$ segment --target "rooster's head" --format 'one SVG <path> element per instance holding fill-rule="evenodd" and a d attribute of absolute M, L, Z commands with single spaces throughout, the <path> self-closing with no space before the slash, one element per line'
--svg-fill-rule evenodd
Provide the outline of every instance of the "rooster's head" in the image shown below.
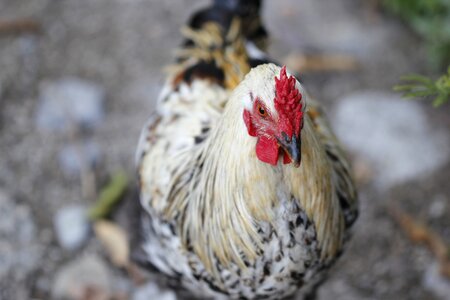
<path fill-rule="evenodd" d="M 248 91 L 248 98 L 244 100 L 244 107 L 243 118 L 249 135 L 257 138 L 256 149 L 257 156 L 260 161 L 274 165 L 277 164 L 279 157 L 283 157 L 283 163 L 287 164 L 292 162 L 297 168 L 300 164 L 301 158 L 301 130 L 303 126 L 303 118 L 305 105 L 302 99 L 301 86 L 294 76 L 287 74 L 286 67 L 280 68 L 272 64 L 258 67 L 251 71 L 245 80 Z"/>

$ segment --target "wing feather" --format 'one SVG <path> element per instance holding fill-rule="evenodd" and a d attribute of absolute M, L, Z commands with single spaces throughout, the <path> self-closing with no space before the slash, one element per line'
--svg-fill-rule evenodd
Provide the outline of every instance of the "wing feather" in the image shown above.
<path fill-rule="evenodd" d="M 319 103 L 313 99 L 308 100 L 308 109 L 307 113 L 313 123 L 315 130 L 324 146 L 327 157 L 332 166 L 334 175 L 333 178 L 335 182 L 337 193 L 341 208 L 343 211 L 345 222 L 347 228 L 351 226 L 357 218 L 358 214 L 357 192 L 350 171 L 350 165 L 345 155 L 342 147 L 332 131 L 327 119 Z"/>

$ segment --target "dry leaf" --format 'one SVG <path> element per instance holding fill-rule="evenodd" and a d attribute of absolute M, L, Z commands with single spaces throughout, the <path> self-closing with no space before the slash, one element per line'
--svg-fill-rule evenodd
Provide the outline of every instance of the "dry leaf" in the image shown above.
<path fill-rule="evenodd" d="M 99 220 L 94 223 L 94 232 L 97 237 L 101 242 L 105 248 L 111 260 L 116 266 L 121 267 L 127 267 L 129 263 L 129 252 L 128 239 L 126 234 L 124 230 L 116 224 L 109 221 Z"/>

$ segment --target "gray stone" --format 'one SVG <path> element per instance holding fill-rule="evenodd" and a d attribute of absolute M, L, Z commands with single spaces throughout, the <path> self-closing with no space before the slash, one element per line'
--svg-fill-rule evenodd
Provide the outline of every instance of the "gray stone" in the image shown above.
<path fill-rule="evenodd" d="M 101 154 L 99 144 L 92 140 L 86 140 L 76 144 L 70 144 L 66 145 L 60 150 L 59 155 L 59 162 L 61 167 L 65 174 L 70 175 L 75 175 L 79 174 L 83 167 L 87 168 L 91 168 L 99 162 L 101 158 Z"/>
<path fill-rule="evenodd" d="M 85 208 L 78 206 L 70 206 L 62 209 L 57 212 L 54 217 L 54 226 L 57 239 L 61 247 L 67 250 L 75 250 L 82 246 L 88 237 L 90 231 L 90 227 Z"/>
<path fill-rule="evenodd" d="M 384 189 L 396 184 L 426 175 L 435 170 L 448 160 L 449 152 L 449 140 L 445 131 L 430 127 L 426 115 L 419 103 L 412 101 L 406 101 L 395 94 L 378 91 L 364 91 L 352 94 L 340 99 L 334 119 L 334 127 L 338 135 L 347 148 L 363 158 L 371 162 L 377 173 L 376 183 L 379 187 Z"/>
<path fill-rule="evenodd" d="M 24 205 L 18 204 L 7 194 L 0 190 L 0 282 L 7 278 L 6 277 L 11 275 L 14 278 L 23 280 L 27 274 L 35 267 L 42 253 L 41 248 L 37 245 L 36 234 L 36 229 L 30 209 Z"/>
<path fill-rule="evenodd" d="M 444 215 L 446 211 L 447 203 L 449 203 L 449 201 L 446 195 L 442 194 L 437 194 L 439 195 L 434 196 L 431 203 L 429 207 L 428 214 L 430 218 L 436 219 L 444 216 Z"/>
<path fill-rule="evenodd" d="M 39 128 L 54 131 L 63 131 L 71 129 L 71 127 L 76 126 L 91 128 L 95 127 L 103 120 L 104 116 L 103 104 L 105 95 L 104 90 L 99 86 L 93 83 L 74 77 L 68 77 L 53 81 L 45 81 L 40 84 L 39 105 L 37 110 L 36 121 Z"/>
<path fill-rule="evenodd" d="M 436 295 L 440 299 L 444 300 L 449 299 L 450 291 L 450 281 L 442 276 L 439 272 L 439 265 L 436 261 L 428 267 L 423 277 L 423 282 L 425 287 Z"/>
<path fill-rule="evenodd" d="M 84 297 L 89 291 L 95 293 L 96 297 L 95 299 L 108 299 L 111 292 L 111 278 L 109 270 L 106 264 L 98 256 L 91 254 L 76 259 L 64 265 L 56 272 L 52 288 L 52 299 L 85 299 Z"/>
<path fill-rule="evenodd" d="M 177 300 L 176 296 L 173 292 L 165 290 L 161 290 L 157 285 L 157 284 L 153 282 L 149 282 L 144 285 L 137 287 L 134 292 L 131 299 L 134 300 L 146 300 L 150 299 L 167 300 Z"/>

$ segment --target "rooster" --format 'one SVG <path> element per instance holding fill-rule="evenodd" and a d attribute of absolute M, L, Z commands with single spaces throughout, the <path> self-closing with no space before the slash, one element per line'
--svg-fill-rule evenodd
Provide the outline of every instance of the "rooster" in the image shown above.
<path fill-rule="evenodd" d="M 211 6 L 196 13 L 182 32 L 186 39 L 176 54 L 177 60 L 161 93 L 155 112 L 142 131 L 137 153 L 141 213 L 139 242 L 132 246 L 135 260 L 146 269 L 159 272 L 174 286 L 192 297 L 203 299 L 282 299 L 297 294 L 310 295 L 322 280 L 327 269 L 341 253 L 350 227 L 357 217 L 356 193 L 349 171 L 349 165 L 317 102 L 311 99 L 300 83 L 287 69 L 270 62 L 264 52 L 268 37 L 259 17 L 261 0 L 216 0 Z"/>

